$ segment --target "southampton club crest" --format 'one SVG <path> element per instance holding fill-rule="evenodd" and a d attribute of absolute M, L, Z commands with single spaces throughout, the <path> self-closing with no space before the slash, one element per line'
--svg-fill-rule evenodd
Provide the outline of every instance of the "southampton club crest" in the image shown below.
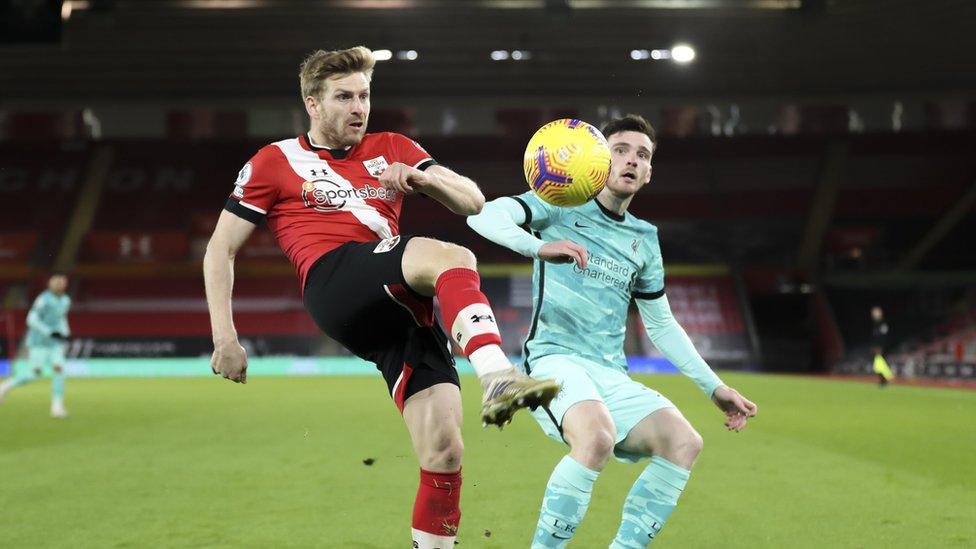
<path fill-rule="evenodd" d="M 369 174 L 374 177 L 378 177 L 388 168 L 388 164 L 386 160 L 383 156 L 380 156 L 363 162 L 364 166 Z"/>

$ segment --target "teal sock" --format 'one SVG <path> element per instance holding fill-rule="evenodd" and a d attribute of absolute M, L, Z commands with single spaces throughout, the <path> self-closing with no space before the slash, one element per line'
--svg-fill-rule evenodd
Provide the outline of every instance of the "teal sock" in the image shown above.
<path fill-rule="evenodd" d="M 546 488 L 536 531 L 531 548 L 560 548 L 566 546 L 586 512 L 590 500 L 593 484 L 600 473 L 586 467 L 567 455 L 557 465 L 553 471 Z"/>
<path fill-rule="evenodd" d="M 676 506 L 679 497 L 689 478 L 691 472 L 659 456 L 653 456 L 650 464 L 636 480 L 624 503 L 622 521 L 617 534 L 611 545 L 611 549 L 629 549 L 646 548 L 655 538 Z"/>
<path fill-rule="evenodd" d="M 35 380 L 39 378 L 32 373 L 23 373 L 25 374 L 20 374 L 14 377 L 11 384 L 11 388 L 18 387 Z"/>
<path fill-rule="evenodd" d="M 62 372 L 55 372 L 52 376 L 52 398 L 56 400 L 63 399 L 65 388 L 65 374 Z"/>

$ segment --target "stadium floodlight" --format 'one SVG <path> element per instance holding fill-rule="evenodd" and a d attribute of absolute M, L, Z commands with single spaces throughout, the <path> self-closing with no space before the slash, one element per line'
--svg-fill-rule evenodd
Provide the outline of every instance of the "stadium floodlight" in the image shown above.
<path fill-rule="evenodd" d="M 493 50 L 490 55 L 492 60 L 497 61 L 507 60 L 509 57 L 509 52 L 506 50 Z"/>
<path fill-rule="evenodd" d="M 696 53 L 694 49 L 690 45 L 684 44 L 676 44 L 671 49 L 670 53 L 673 60 L 678 63 L 688 63 L 695 59 Z"/>
<path fill-rule="evenodd" d="M 402 50 L 397 52 L 396 57 L 400 60 L 415 61 L 418 57 L 418 52 L 415 50 Z"/>
<path fill-rule="evenodd" d="M 373 55 L 376 61 L 387 61 L 391 59 L 393 55 L 392 51 L 387 49 L 379 49 L 377 50 L 373 50 Z"/>
<path fill-rule="evenodd" d="M 531 58 L 531 52 L 524 50 L 513 50 L 511 53 L 511 59 L 517 61 L 527 60 Z"/>
<path fill-rule="evenodd" d="M 631 50 L 630 55 L 631 59 L 636 60 L 645 60 L 649 58 L 651 54 L 648 50 L 644 49 L 634 49 L 636 50 Z"/>

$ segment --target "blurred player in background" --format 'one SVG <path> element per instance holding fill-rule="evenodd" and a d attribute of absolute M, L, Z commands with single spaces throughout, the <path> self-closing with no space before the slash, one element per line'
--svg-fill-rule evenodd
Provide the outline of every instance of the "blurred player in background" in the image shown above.
<path fill-rule="evenodd" d="M 872 367 L 874 372 L 878 377 L 879 387 L 885 387 L 895 377 L 883 355 L 889 327 L 884 317 L 883 309 L 879 306 L 875 306 L 871 308 L 872 328 L 872 352 L 873 358 Z"/>
<path fill-rule="evenodd" d="M 398 220 L 405 195 L 424 194 L 461 216 L 480 212 L 485 199 L 474 181 L 438 164 L 415 141 L 395 133 L 365 133 L 370 111 L 370 83 L 375 61 L 370 49 L 358 47 L 339 51 L 317 51 L 305 59 L 300 72 L 301 91 L 310 122 L 309 133 L 265 146 L 244 166 L 209 243 L 203 265 L 215 347 L 212 370 L 236 382 L 246 383 L 247 358 L 234 329 L 231 307 L 234 256 L 257 225 L 264 219 L 300 275 L 305 306 L 319 327 L 358 356 L 377 365 L 408 428 L 422 471 L 412 519 L 414 548 L 453 548 L 460 515 L 462 441 L 459 381 L 446 336 L 435 322 L 433 296 L 438 298 L 442 322 L 473 365 L 485 388 L 482 421 L 502 426 L 518 408 L 550 402 L 559 386 L 550 380 L 537 380 L 517 372 L 501 349 L 496 319 L 482 291 L 474 255 L 463 247 L 431 239 L 399 235 Z"/>
<path fill-rule="evenodd" d="M 52 397 L 50 413 L 53 418 L 67 418 L 67 411 L 64 404 L 65 380 L 64 366 L 65 362 L 64 346 L 70 332 L 66 314 L 72 302 L 66 292 L 68 280 L 65 274 L 53 274 L 48 281 L 48 289 L 40 294 L 33 303 L 27 317 L 27 325 L 26 346 L 28 350 L 28 362 L 11 378 L 0 384 L 0 402 L 8 391 L 37 379 L 50 369 L 52 380 Z"/>
<path fill-rule="evenodd" d="M 481 214 L 468 218 L 469 225 L 490 240 L 534 259 L 534 316 L 524 348 L 524 367 L 530 375 L 556 379 L 564 387 L 552 404 L 532 412 L 548 436 L 568 444 L 571 451 L 556 466 L 548 482 L 532 547 L 565 547 L 587 511 L 593 484 L 611 456 L 629 464 L 650 456 L 650 464 L 637 479 L 625 501 L 622 521 L 611 548 L 645 547 L 654 539 L 675 507 L 702 446 L 702 438 L 668 399 L 628 376 L 624 341 L 629 304 L 635 299 L 650 338 L 658 349 L 705 393 L 726 415 L 725 427 L 738 432 L 757 411 L 757 406 L 724 384 L 704 361 L 673 316 L 664 289 L 664 269 L 655 226 L 626 213 L 634 196 L 651 178 L 651 158 L 657 143 L 652 126 L 640 116 L 630 115 L 612 122 L 604 129 L 613 158 L 608 182 L 596 199 L 574 209 L 549 205 L 530 192 L 514 197 L 503 197 L 488 203 Z"/>

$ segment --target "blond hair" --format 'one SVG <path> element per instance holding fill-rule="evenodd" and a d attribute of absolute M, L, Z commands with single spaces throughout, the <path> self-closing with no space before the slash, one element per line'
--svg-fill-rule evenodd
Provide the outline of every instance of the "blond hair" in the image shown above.
<path fill-rule="evenodd" d="M 332 51 L 318 50 L 307 56 L 303 61 L 300 67 L 300 82 L 302 97 L 317 97 L 324 91 L 327 79 L 335 75 L 339 75 L 363 72 L 370 78 L 375 64 L 375 59 L 371 50 L 362 46 L 357 46 L 349 49 Z"/>

